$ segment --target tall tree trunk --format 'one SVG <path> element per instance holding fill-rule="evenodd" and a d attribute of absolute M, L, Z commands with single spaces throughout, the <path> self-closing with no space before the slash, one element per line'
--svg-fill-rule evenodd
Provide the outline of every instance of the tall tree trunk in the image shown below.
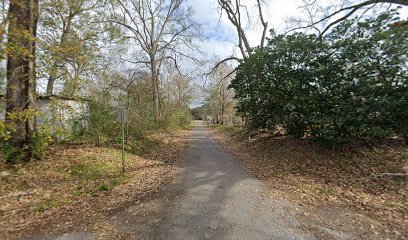
<path fill-rule="evenodd" d="M 46 95 L 49 96 L 53 94 L 55 81 L 58 77 L 58 69 L 61 64 L 61 59 L 58 57 L 56 57 L 51 67 L 47 84 Z M 68 39 L 68 36 L 71 31 L 71 27 L 73 18 L 74 17 L 70 12 L 70 14 L 67 19 L 67 22 L 63 30 L 59 44 L 59 48 L 65 45 Z"/>
<path fill-rule="evenodd" d="M 56 60 L 55 59 L 54 63 L 51 68 L 50 73 L 47 84 L 46 93 L 47 96 L 51 96 L 53 94 L 54 84 L 55 80 L 57 79 L 57 75 L 58 61 Z"/>
<path fill-rule="evenodd" d="M 5 122 L 7 126 L 11 131 L 11 136 L 4 151 L 5 161 L 10 162 L 16 160 L 29 160 L 32 155 L 32 149 L 28 146 L 29 134 L 34 126 L 34 118 L 31 114 L 26 114 L 33 102 L 35 97 L 33 92 L 35 89 L 35 66 L 34 62 L 36 29 L 38 17 L 38 0 L 11 0 L 9 7 L 9 17 L 10 19 L 8 33 L 8 44 L 11 48 L 7 55 L 7 81 L 6 104 L 6 117 Z"/>

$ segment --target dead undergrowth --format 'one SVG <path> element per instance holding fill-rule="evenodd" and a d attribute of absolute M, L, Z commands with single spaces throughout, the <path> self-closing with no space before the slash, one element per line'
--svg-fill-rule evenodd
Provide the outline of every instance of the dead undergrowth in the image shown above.
<path fill-rule="evenodd" d="M 358 152 L 341 153 L 329 150 L 303 139 L 295 139 L 283 136 L 278 137 L 265 134 L 260 135 L 249 141 L 248 136 L 238 129 L 231 127 L 216 127 L 214 131 L 216 139 L 223 144 L 226 150 L 234 154 L 259 178 L 265 181 L 268 185 L 285 193 L 285 197 L 299 202 L 305 206 L 313 206 L 317 209 L 327 205 L 331 208 L 345 207 L 367 216 L 371 220 L 361 224 L 370 233 L 366 236 L 376 236 L 380 238 L 404 239 L 408 238 L 408 191 L 406 174 L 408 170 L 408 148 L 402 145 L 386 146 L 377 147 L 373 150 L 365 149 Z"/>
<path fill-rule="evenodd" d="M 80 226 L 81 231 L 91 231 L 102 237 L 106 235 L 113 236 L 118 233 L 102 220 L 117 209 L 129 203 L 136 202 L 161 189 L 173 176 L 173 167 L 181 158 L 185 148 L 187 132 L 167 133 L 153 135 L 155 146 L 150 146 L 150 150 L 141 156 L 126 153 L 126 174 L 121 174 L 120 156 L 121 152 L 115 148 L 101 147 L 95 147 L 87 145 L 57 145 L 48 150 L 43 161 L 7 166 L 9 165 L 0 164 L 0 198 L 2 203 L 0 207 L 0 231 L 3 239 L 16 239 L 33 234 L 58 233 L 69 232 Z"/>

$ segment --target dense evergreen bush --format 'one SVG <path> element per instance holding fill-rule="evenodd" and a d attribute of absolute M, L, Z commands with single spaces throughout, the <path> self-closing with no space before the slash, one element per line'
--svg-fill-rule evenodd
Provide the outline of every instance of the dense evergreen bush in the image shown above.
<path fill-rule="evenodd" d="M 273 130 L 278 126 L 286 129 L 287 133 L 299 137 L 309 137 L 333 145 L 356 142 L 362 140 L 368 142 L 381 140 L 393 134 L 406 137 L 408 130 L 408 25 L 398 24 L 400 20 L 396 11 L 389 11 L 374 18 L 361 21 L 353 20 L 346 21 L 337 26 L 330 34 L 320 37 L 312 34 L 296 33 L 289 35 L 277 35 L 273 32 L 266 48 L 257 50 L 238 67 L 236 77 L 229 86 L 236 90 L 236 97 L 239 101 L 237 109 L 240 115 L 248 117 L 252 128 L 267 128 Z"/>

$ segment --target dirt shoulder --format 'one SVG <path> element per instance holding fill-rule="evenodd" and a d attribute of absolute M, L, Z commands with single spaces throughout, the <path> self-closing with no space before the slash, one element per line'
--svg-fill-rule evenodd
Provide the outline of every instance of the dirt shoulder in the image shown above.
<path fill-rule="evenodd" d="M 120 174 L 121 167 L 120 162 L 121 153 L 118 149 L 80 145 L 62 145 L 54 146 L 46 155 L 45 160 L 28 164 L 11 166 L 0 165 L 0 198 L 2 203 L 0 207 L 0 231 L 4 239 L 21 239 L 32 235 L 36 236 L 78 232 L 88 232 L 105 239 L 120 238 L 120 232 L 107 221 L 115 212 L 131 204 L 140 202 L 159 191 L 162 187 L 172 180 L 175 174 L 175 166 L 183 156 L 187 139 L 187 131 L 168 134 L 168 132 L 154 136 L 156 146 L 152 146 L 150 153 L 139 156 L 130 153 L 126 153 L 126 174 Z"/>
<path fill-rule="evenodd" d="M 352 232 L 354 236 L 364 239 L 408 239 L 408 197 L 407 178 L 403 176 L 381 175 L 381 173 L 401 173 L 406 174 L 408 163 L 408 148 L 404 146 L 384 146 L 380 148 L 351 153 L 341 153 L 325 149 L 305 140 L 299 140 L 286 137 L 276 137 L 268 135 L 261 135 L 251 140 L 238 129 L 231 127 L 216 127 L 213 131 L 214 136 L 224 147 L 229 152 L 233 154 L 238 158 L 260 179 L 267 183 L 271 190 L 271 197 L 287 199 L 299 204 L 304 209 L 304 227 L 314 232 L 317 237 L 323 239 L 339 239 L 334 236 L 324 235 L 324 229 L 336 229 L 348 232 Z"/>

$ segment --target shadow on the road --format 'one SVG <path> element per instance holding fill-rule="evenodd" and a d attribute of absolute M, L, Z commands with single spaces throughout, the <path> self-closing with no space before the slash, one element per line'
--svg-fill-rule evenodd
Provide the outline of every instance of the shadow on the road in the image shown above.
<path fill-rule="evenodd" d="M 133 233 L 137 232 L 138 238 L 149 239 L 254 239 L 274 238 L 285 239 L 299 239 L 296 229 L 295 213 L 287 210 L 292 206 L 285 202 L 271 203 L 273 201 L 264 201 L 262 184 L 250 174 L 248 170 L 244 167 L 230 155 L 224 152 L 219 144 L 211 138 L 209 131 L 203 125 L 194 127 L 191 131 L 187 152 L 181 165 L 179 177 L 162 193 L 149 200 L 147 206 L 132 206 L 117 214 L 115 224 L 124 232 Z M 286 215 L 284 220 L 278 216 Z"/>

